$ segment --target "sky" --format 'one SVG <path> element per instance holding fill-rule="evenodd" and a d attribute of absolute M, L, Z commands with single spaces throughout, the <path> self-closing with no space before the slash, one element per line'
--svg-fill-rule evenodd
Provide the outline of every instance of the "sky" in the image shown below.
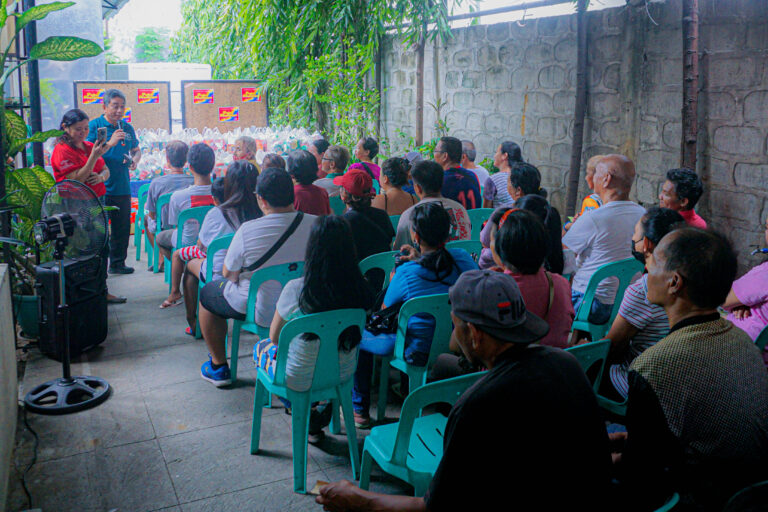
<path fill-rule="evenodd" d="M 180 9 L 182 0 L 130 0 L 117 14 L 109 20 L 109 30 L 113 43 L 114 53 L 127 60 L 132 60 L 135 36 L 144 27 L 165 27 L 172 33 L 180 27 L 182 20 Z M 574 2 L 561 5 L 541 8 L 529 11 L 519 11 L 482 17 L 479 23 L 488 24 L 510 21 L 524 22 L 533 17 L 566 15 L 574 12 Z M 462 0 L 460 5 L 454 8 L 454 14 L 469 12 L 471 7 L 474 11 L 492 9 L 509 5 L 529 2 L 532 0 Z M 625 5 L 626 0 L 590 0 L 590 10 Z M 452 24 L 456 27 L 469 25 L 473 20 L 461 20 Z"/>

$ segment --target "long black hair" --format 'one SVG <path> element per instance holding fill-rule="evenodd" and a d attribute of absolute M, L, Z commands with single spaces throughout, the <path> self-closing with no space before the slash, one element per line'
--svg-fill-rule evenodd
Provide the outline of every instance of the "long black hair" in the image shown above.
<path fill-rule="evenodd" d="M 496 235 L 494 249 L 503 262 L 512 266 L 522 274 L 534 274 L 538 272 L 545 260 L 550 243 L 543 224 L 536 214 L 526 210 L 514 209 L 505 218 Z"/>
<path fill-rule="evenodd" d="M 564 258 L 561 240 L 562 229 L 561 218 L 557 209 L 551 206 L 545 198 L 536 194 L 529 194 L 518 199 L 514 205 L 518 208 L 532 212 L 537 215 L 542 222 L 546 230 L 549 240 L 548 250 L 545 262 L 545 268 L 551 272 L 562 274 L 564 267 Z"/>
<path fill-rule="evenodd" d="M 229 165 L 227 169 L 227 174 L 224 180 L 224 196 L 226 200 L 219 207 L 228 219 L 238 226 L 243 223 L 263 216 L 263 212 L 259 208 L 255 192 L 259 172 L 253 164 L 245 160 L 238 160 Z"/>
<path fill-rule="evenodd" d="M 368 310 L 373 307 L 375 296 L 358 268 L 357 254 L 350 226 L 347 220 L 340 216 L 329 215 L 318 217 L 314 224 L 308 242 L 305 260 L 304 283 L 299 299 L 299 307 L 304 314 L 316 313 L 338 309 L 361 308 Z M 355 327 L 345 330 L 339 340 L 339 348 L 347 351 L 352 349 L 360 342 L 362 333 Z"/>
<path fill-rule="evenodd" d="M 89 120 L 88 115 L 83 110 L 75 108 L 64 113 L 60 123 L 60 129 L 63 130 L 79 122 Z M 56 141 L 57 144 L 62 143 L 71 145 L 72 141 L 70 136 L 65 131 Z"/>
<path fill-rule="evenodd" d="M 417 261 L 419 265 L 435 273 L 435 279 L 427 279 L 433 282 L 440 282 L 452 274 L 456 264 L 450 252 L 445 248 L 445 244 L 449 241 L 451 228 L 451 220 L 448 213 L 439 202 L 429 202 L 427 203 L 417 204 L 414 208 L 411 219 L 411 225 L 414 232 L 429 246 L 437 249 L 433 252 L 422 255 Z"/>
<path fill-rule="evenodd" d="M 521 188 L 523 195 L 536 194 L 546 198 L 548 194 L 546 190 L 541 187 L 541 175 L 539 170 L 533 165 L 523 162 L 517 162 L 512 167 L 509 176 L 509 182 L 513 188 Z"/>
<path fill-rule="evenodd" d="M 508 164 L 510 168 L 514 167 L 515 163 L 522 162 L 523 160 L 520 146 L 516 143 L 512 141 L 505 141 L 500 144 L 502 154 L 507 153 L 507 158 Z"/>

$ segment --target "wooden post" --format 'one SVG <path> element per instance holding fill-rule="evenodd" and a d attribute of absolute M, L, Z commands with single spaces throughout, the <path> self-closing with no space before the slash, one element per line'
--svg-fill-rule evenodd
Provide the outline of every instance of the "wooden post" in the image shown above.
<path fill-rule="evenodd" d="M 584 121 L 587 102 L 587 20 L 586 16 L 587 0 L 578 0 L 577 13 L 577 80 L 572 147 L 569 175 L 566 193 L 566 216 L 571 216 L 575 214 L 580 176 L 584 126 Z"/>
<path fill-rule="evenodd" d="M 381 118 L 382 112 L 382 102 L 383 98 L 382 89 L 382 75 L 383 53 L 382 47 L 385 41 L 385 36 L 382 35 L 378 45 L 374 75 L 375 86 L 378 96 L 378 103 L 376 111 L 375 132 L 377 140 L 381 141 L 381 130 L 382 122 Z"/>
<path fill-rule="evenodd" d="M 698 63 L 698 33 L 699 29 L 698 8 L 698 0 L 684 0 L 682 8 L 683 58 L 683 95 L 682 120 L 681 155 L 680 161 L 682 167 L 692 169 L 695 173 L 697 166 L 697 145 L 698 123 L 697 113 L 698 107 L 698 80 L 699 76 Z"/>
<path fill-rule="evenodd" d="M 417 146 L 421 146 L 424 142 L 423 129 L 424 105 L 424 60 L 427 25 L 423 22 L 421 34 L 417 46 L 416 92 L 416 131 L 415 142 Z"/>

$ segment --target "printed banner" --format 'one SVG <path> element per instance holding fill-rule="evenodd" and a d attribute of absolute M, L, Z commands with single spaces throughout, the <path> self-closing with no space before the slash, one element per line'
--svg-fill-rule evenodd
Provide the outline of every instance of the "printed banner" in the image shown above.
<path fill-rule="evenodd" d="M 214 104 L 214 89 L 193 89 L 193 104 Z"/>
<path fill-rule="evenodd" d="M 159 96 L 160 92 L 159 88 L 139 88 L 137 91 L 138 104 L 159 104 Z"/>
<path fill-rule="evenodd" d="M 219 107 L 219 120 L 222 122 L 230 122 L 239 121 L 239 108 L 235 107 Z"/>
<path fill-rule="evenodd" d="M 241 89 L 242 102 L 258 102 L 262 100 L 259 93 L 258 88 L 252 87 L 245 87 Z"/>
<path fill-rule="evenodd" d="M 123 120 L 129 123 L 131 122 L 132 110 L 130 107 L 126 107 L 124 115 L 122 119 Z"/>
<path fill-rule="evenodd" d="M 82 91 L 82 104 L 104 104 L 105 89 L 101 88 L 83 88 Z"/>

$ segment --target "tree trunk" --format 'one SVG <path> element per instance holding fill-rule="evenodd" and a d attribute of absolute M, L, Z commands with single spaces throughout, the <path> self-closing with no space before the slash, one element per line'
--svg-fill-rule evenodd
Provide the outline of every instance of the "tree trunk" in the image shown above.
<path fill-rule="evenodd" d="M 380 141 L 381 139 L 381 127 L 382 123 L 381 119 L 383 94 L 382 96 L 382 75 L 383 53 L 382 45 L 384 44 L 384 37 L 382 36 L 379 42 L 377 51 L 375 69 L 374 71 L 375 75 L 374 80 L 378 98 L 378 104 L 376 110 L 375 129 L 376 139 Z"/>
<path fill-rule="evenodd" d="M 417 146 L 421 146 L 424 142 L 423 129 L 424 105 L 424 61 L 426 34 L 427 27 L 425 22 L 422 26 L 422 30 L 417 47 L 416 92 L 416 132 L 415 141 Z"/>
<path fill-rule="evenodd" d="M 574 215 L 576 207 L 578 190 L 580 179 L 585 112 L 587 103 L 587 25 L 588 21 L 586 17 L 587 0 L 578 0 L 577 9 L 577 80 L 571 160 L 566 195 L 566 208 L 565 215 L 570 216 Z"/>
<path fill-rule="evenodd" d="M 683 0 L 682 30 L 683 34 L 683 102 L 682 113 L 681 166 L 696 171 L 697 165 L 697 144 L 698 122 L 697 116 L 698 102 L 698 80 L 699 76 L 698 63 L 698 33 L 699 29 L 698 10 L 698 0 Z"/>

